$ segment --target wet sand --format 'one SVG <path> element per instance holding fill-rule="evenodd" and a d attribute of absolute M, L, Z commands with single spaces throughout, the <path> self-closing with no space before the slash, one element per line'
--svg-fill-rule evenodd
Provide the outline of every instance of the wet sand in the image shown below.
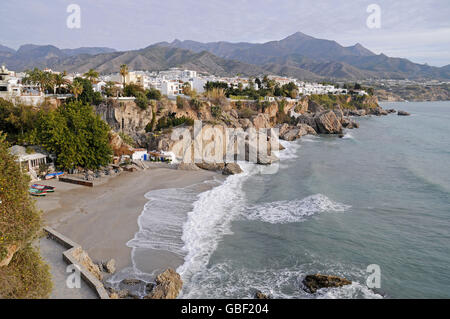
<path fill-rule="evenodd" d="M 131 248 L 127 247 L 126 243 L 133 238 L 138 229 L 137 221 L 147 201 L 144 195 L 151 190 L 170 188 L 181 188 L 211 179 L 218 175 L 217 173 L 203 170 L 197 171 L 187 171 L 164 168 L 156 168 L 143 171 L 132 172 L 122 172 L 119 176 L 102 178 L 94 188 L 70 184 L 56 180 L 44 181 L 40 183 L 56 187 L 56 192 L 36 200 L 38 209 L 43 210 L 44 224 L 50 226 L 81 245 L 88 253 L 94 262 L 115 258 L 117 271 L 131 265 Z M 159 253 L 154 255 L 158 260 L 162 258 Z"/>

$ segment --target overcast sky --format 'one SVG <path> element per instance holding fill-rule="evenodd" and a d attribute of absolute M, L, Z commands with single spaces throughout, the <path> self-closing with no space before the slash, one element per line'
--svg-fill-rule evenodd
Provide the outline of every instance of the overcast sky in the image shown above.
<path fill-rule="evenodd" d="M 16 49 L 24 43 L 51 44 L 61 48 L 72 48 L 84 46 L 106 46 L 121 50 L 142 48 L 157 42 L 177 39 L 202 41 L 259 42 L 278 40 L 298 31 L 320 38 L 335 40 L 343 45 L 352 45 L 358 42 L 376 53 L 384 53 L 390 56 L 404 57 L 416 62 L 439 66 L 450 64 L 450 0 L 224 0 L 1 0 L 0 15 L 1 44 Z M 66 22 L 69 15 L 66 11 L 69 4 L 78 4 L 81 9 L 81 29 L 68 29 Z M 377 4 L 381 9 L 381 28 L 372 30 L 365 24 L 369 14 L 366 8 L 371 4 Z"/>

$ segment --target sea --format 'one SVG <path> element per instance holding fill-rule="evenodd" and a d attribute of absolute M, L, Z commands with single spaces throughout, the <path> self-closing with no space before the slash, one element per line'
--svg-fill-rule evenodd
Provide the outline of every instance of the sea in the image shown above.
<path fill-rule="evenodd" d="M 286 149 L 279 152 L 280 162 L 277 168 L 267 171 L 250 164 L 242 164 L 244 173 L 214 180 L 185 188 L 152 191 L 147 194 L 148 202 L 139 218 L 139 232 L 128 244 L 133 250 L 133 260 L 139 260 L 149 250 L 166 251 L 180 259 L 178 270 L 185 284 L 179 298 L 252 298 L 257 290 L 277 298 L 450 298 L 450 102 L 428 102 L 424 103 L 380 103 L 383 107 L 408 111 L 412 115 L 406 117 L 395 115 L 354 118 L 360 125 L 359 129 L 346 131 L 343 139 L 336 136 L 307 136 L 294 142 L 282 142 Z M 302 281 L 306 275 L 316 273 L 341 276 L 351 280 L 353 284 L 338 288 L 324 288 L 314 294 L 306 293 Z M 146 271 L 135 269 L 141 276 Z"/>

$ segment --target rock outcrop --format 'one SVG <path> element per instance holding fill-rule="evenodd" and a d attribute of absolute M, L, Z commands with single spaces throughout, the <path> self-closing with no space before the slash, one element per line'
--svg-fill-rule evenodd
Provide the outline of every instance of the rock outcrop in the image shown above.
<path fill-rule="evenodd" d="M 74 258 L 80 265 L 84 267 L 92 274 L 98 279 L 101 281 L 103 277 L 101 270 L 98 265 L 94 264 L 90 257 L 89 256 L 81 247 L 78 247 L 73 250 L 72 254 Z"/>
<path fill-rule="evenodd" d="M 225 164 L 223 163 L 208 163 L 205 162 L 201 163 L 196 163 L 197 166 L 202 169 L 212 171 L 221 171 L 225 168 Z"/>
<path fill-rule="evenodd" d="M 400 110 L 396 113 L 400 116 L 410 116 L 411 114 L 405 111 Z"/>
<path fill-rule="evenodd" d="M 259 299 L 263 300 L 266 299 L 272 299 L 267 295 L 258 290 L 255 294 L 254 297 L 255 299 Z"/>
<path fill-rule="evenodd" d="M 167 270 L 157 276 L 156 281 L 156 285 L 153 289 L 148 295 L 143 298 L 147 299 L 175 299 L 178 295 L 181 290 L 183 283 L 179 274 L 169 267 Z"/>
<path fill-rule="evenodd" d="M 113 259 L 110 260 L 104 264 L 104 268 L 109 274 L 113 274 L 116 270 L 115 266 L 116 264 L 115 260 Z"/>
<path fill-rule="evenodd" d="M 236 163 L 227 163 L 225 166 L 225 167 L 222 172 L 223 175 L 233 175 L 242 173 L 243 171 L 240 166 Z"/>
<path fill-rule="evenodd" d="M 196 164 L 192 163 L 180 163 L 177 168 L 179 170 L 196 171 L 200 170 L 200 169 Z"/>
<path fill-rule="evenodd" d="M 350 285 L 352 282 L 344 278 L 336 276 L 325 275 L 317 274 L 308 275 L 303 279 L 303 283 L 305 286 L 307 291 L 311 293 L 316 293 L 318 289 L 324 288 L 328 288 L 341 287 L 346 285 Z"/>
<path fill-rule="evenodd" d="M 296 125 L 298 126 L 292 127 L 288 127 L 287 129 L 283 129 L 282 133 L 280 130 L 280 138 L 287 141 L 292 141 L 302 137 L 302 136 L 309 135 L 316 135 L 317 133 L 312 127 L 307 124 L 301 123 L 300 123 Z"/>
<path fill-rule="evenodd" d="M 112 149 L 115 156 L 128 155 L 134 154 L 133 153 L 133 147 L 125 143 L 120 136 L 116 132 L 112 131 L 110 131 L 109 136 L 109 143 Z"/>
<path fill-rule="evenodd" d="M 338 119 L 333 111 L 326 111 L 315 116 L 315 122 L 316 120 L 318 130 L 317 131 L 318 133 L 327 134 L 341 134 L 342 132 L 342 126 Z"/>

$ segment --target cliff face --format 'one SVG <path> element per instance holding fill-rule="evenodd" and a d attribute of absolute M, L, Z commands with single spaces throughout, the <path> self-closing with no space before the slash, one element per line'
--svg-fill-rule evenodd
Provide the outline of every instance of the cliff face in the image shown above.
<path fill-rule="evenodd" d="M 146 125 L 152 121 L 152 110 L 150 106 L 147 110 L 142 110 L 136 105 L 134 101 L 130 101 L 120 102 L 113 99 L 109 99 L 96 107 L 96 112 L 100 115 L 102 119 L 110 125 L 113 130 L 117 131 L 121 131 L 133 137 L 137 134 L 144 133 Z"/>
<path fill-rule="evenodd" d="M 217 105 L 203 98 L 190 100 L 186 99 L 175 101 L 164 99 L 160 101 L 151 101 L 146 111 L 141 109 L 132 101 L 122 102 L 111 99 L 99 105 L 96 109 L 97 113 L 117 132 L 123 132 L 132 137 L 138 146 L 169 151 L 174 145 L 166 136 L 172 130 L 167 127 L 162 132 L 150 133 L 146 133 L 146 126 L 152 122 L 154 129 L 161 118 L 179 118 L 183 117 L 195 120 L 201 120 L 205 125 L 209 124 L 232 128 L 241 128 L 245 130 L 250 127 L 257 129 L 274 127 L 285 122 L 290 125 L 295 124 L 302 118 L 301 123 L 309 125 L 319 133 L 329 133 L 342 132 L 336 123 L 343 121 L 343 111 L 354 110 L 368 112 L 379 109 L 377 97 L 368 96 L 360 97 L 340 96 L 336 97 L 320 96 L 318 97 L 305 97 L 297 101 L 289 100 L 278 101 L 242 102 L 230 102 L 225 100 Z M 327 125 L 325 129 L 320 130 L 316 122 L 326 122 L 325 120 L 317 121 L 313 116 L 333 110 L 338 116 L 338 121 L 330 121 L 333 125 Z M 116 147 L 118 153 L 123 153 L 122 147 Z M 345 116 L 352 115 L 347 112 Z M 328 130 L 328 126 L 334 127 Z"/>

